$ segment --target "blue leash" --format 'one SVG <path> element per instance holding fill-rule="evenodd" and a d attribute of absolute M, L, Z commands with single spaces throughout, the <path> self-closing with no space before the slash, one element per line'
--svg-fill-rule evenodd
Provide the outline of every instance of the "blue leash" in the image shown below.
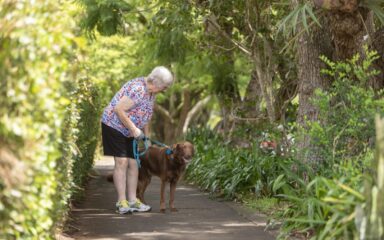
<path fill-rule="evenodd" d="M 134 157 L 136 161 L 138 168 L 142 167 L 141 166 L 140 156 L 144 155 L 146 152 L 148 148 L 148 146 L 145 136 L 144 138 L 134 139 L 133 142 L 133 149 Z M 145 150 L 144 151 L 140 153 L 138 147 L 140 139 L 144 141 Z"/>
<path fill-rule="evenodd" d="M 165 147 L 166 149 L 166 154 L 169 155 L 173 153 L 173 152 L 168 145 L 165 144 L 155 140 L 149 139 L 151 142 L 152 143 L 162 147 Z"/>
<path fill-rule="evenodd" d="M 133 141 L 133 149 L 134 157 L 137 163 L 138 168 L 142 167 L 141 166 L 140 156 L 144 155 L 148 149 L 149 146 L 148 145 L 147 140 L 151 141 L 151 143 L 161 146 L 166 148 L 166 154 L 169 155 L 173 153 L 173 152 L 170 148 L 170 147 L 165 144 L 155 140 L 153 140 L 144 136 L 144 137 L 135 138 Z M 138 146 L 141 139 L 144 143 L 144 146 L 145 148 L 143 152 L 139 152 Z"/>

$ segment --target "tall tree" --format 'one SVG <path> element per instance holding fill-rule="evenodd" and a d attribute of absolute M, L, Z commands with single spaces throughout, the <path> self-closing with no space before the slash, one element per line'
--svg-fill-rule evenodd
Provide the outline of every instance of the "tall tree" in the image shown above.
<path fill-rule="evenodd" d="M 325 19 L 326 17 L 329 21 L 329 25 L 328 25 L 332 38 L 333 43 L 335 47 L 334 58 L 336 60 L 344 60 L 352 57 L 356 53 L 360 51 L 362 52 L 362 48 L 364 41 L 364 36 L 369 37 L 372 35 L 374 28 L 371 10 L 365 6 L 363 1 L 353 0 L 340 1 L 330 0 L 314 0 L 315 6 L 324 10 Z M 364 1 L 369 2 L 373 1 Z"/>
<path fill-rule="evenodd" d="M 233 49 L 247 56 L 249 61 L 252 65 L 253 71 L 250 71 L 250 78 L 248 90 L 244 99 L 248 100 L 243 102 L 246 107 L 242 107 L 242 111 L 247 110 L 253 111 L 244 114 L 250 116 L 257 116 L 262 118 L 260 109 L 261 103 L 265 103 L 268 121 L 273 122 L 277 119 L 281 119 L 282 111 L 275 107 L 282 107 L 284 102 L 293 96 L 290 94 L 281 95 L 287 99 L 280 99 L 279 104 L 275 104 L 276 100 L 276 91 L 296 94 L 295 91 L 287 91 L 280 89 L 288 86 L 292 88 L 292 85 L 281 83 L 286 81 L 287 74 L 287 68 L 280 68 L 278 71 L 279 59 L 284 57 L 289 59 L 289 55 L 284 56 L 278 53 L 283 44 L 280 40 L 276 38 L 276 30 L 275 26 L 278 19 L 279 12 L 284 12 L 283 8 L 273 1 L 265 0 L 261 1 L 251 0 L 245 1 L 196 1 L 196 4 L 199 9 L 203 9 L 202 15 L 205 16 L 206 22 L 210 31 L 216 33 L 216 38 L 223 39 L 227 44 L 220 48 L 226 50 Z M 233 26 L 231 32 L 225 31 L 225 24 Z"/>
<path fill-rule="evenodd" d="M 319 59 L 320 55 L 324 55 L 331 59 L 338 60 L 344 60 L 351 57 L 355 54 L 361 52 L 365 36 L 372 36 L 373 26 L 370 10 L 374 10 L 381 19 L 383 15 L 383 8 L 378 4 L 373 4 L 374 1 L 366 1 L 362 2 L 354 0 L 341 1 L 329 0 L 302 1 L 292 0 L 292 11 L 282 20 L 284 29 L 289 22 L 293 28 L 289 28 L 290 31 L 298 30 L 296 37 L 298 40 L 296 44 L 297 48 L 299 80 L 300 85 L 299 90 L 299 105 L 297 121 L 303 129 L 307 129 L 307 122 L 315 122 L 320 120 L 318 117 L 318 110 L 311 102 L 315 97 L 315 92 L 316 88 L 323 89 L 331 84 L 319 73 L 324 66 Z M 308 153 L 299 157 L 304 161 L 315 163 L 321 161 L 321 157 L 316 149 L 315 139 L 312 139 L 308 134 L 304 134 L 303 138 L 298 142 L 299 153 Z"/>
<path fill-rule="evenodd" d="M 297 48 L 298 68 L 299 90 L 298 88 L 299 102 L 297 122 L 305 132 L 308 127 L 306 123 L 320 120 L 318 116 L 319 112 L 318 107 L 313 104 L 316 89 L 325 89 L 329 84 L 325 76 L 320 73 L 320 70 L 326 66 L 319 58 L 321 55 L 330 56 L 332 53 L 332 48 L 330 44 L 330 39 L 328 34 L 326 28 L 315 27 L 310 33 L 305 33 L 299 37 Z M 309 135 L 304 134 L 298 143 L 299 153 L 304 155 L 298 156 L 306 162 L 314 165 L 318 162 L 323 160 L 317 149 L 317 145 Z"/>

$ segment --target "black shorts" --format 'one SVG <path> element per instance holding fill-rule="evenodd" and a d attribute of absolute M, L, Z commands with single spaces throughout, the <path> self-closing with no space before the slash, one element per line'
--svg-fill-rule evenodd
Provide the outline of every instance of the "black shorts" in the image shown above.
<path fill-rule="evenodd" d="M 132 137 L 127 137 L 117 130 L 104 124 L 105 123 L 101 123 L 102 131 L 102 139 L 104 155 L 112 156 L 117 157 L 123 157 L 134 158 L 133 147 L 133 142 L 134 138 Z"/>

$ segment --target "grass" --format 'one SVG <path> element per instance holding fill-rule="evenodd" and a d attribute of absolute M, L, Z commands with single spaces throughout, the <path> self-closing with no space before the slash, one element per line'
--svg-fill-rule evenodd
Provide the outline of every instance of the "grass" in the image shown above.
<path fill-rule="evenodd" d="M 249 194 L 242 195 L 240 196 L 239 201 L 245 206 L 253 210 L 256 210 L 272 218 L 277 218 L 279 217 L 279 213 L 284 210 L 284 204 L 280 202 L 277 198 L 269 197 L 263 197 L 261 198 L 256 196 L 252 193 L 247 193 Z"/>

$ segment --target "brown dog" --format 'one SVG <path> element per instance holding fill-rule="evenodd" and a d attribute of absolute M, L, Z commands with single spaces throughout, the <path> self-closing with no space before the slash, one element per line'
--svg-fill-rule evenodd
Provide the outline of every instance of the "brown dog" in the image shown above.
<path fill-rule="evenodd" d="M 178 211 L 177 210 L 174 205 L 174 201 L 176 186 L 177 183 L 184 172 L 187 165 L 193 157 L 194 151 L 194 147 L 192 143 L 188 142 L 182 142 L 173 145 L 170 152 L 166 147 L 162 147 L 150 146 L 145 154 L 141 158 L 141 167 L 139 171 L 139 178 L 137 190 L 137 197 L 143 202 L 145 202 L 144 195 L 146 189 L 150 182 L 153 175 L 159 177 L 161 181 L 160 198 L 160 212 L 164 213 L 166 208 L 164 195 L 166 183 L 170 182 L 170 193 L 169 206 L 172 212 Z"/>

